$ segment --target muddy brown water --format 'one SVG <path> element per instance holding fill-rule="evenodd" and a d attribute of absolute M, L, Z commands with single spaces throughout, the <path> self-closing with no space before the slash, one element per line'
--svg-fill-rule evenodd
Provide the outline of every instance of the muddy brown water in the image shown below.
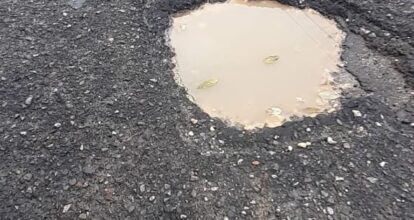
<path fill-rule="evenodd" d="M 332 82 L 331 73 L 337 71 L 340 63 L 341 43 L 344 36 L 333 21 L 322 16 L 312 9 L 300 10 L 270 1 L 231 1 L 226 3 L 206 4 L 197 10 L 175 17 L 168 37 L 175 53 L 177 79 L 187 90 L 193 101 L 212 117 L 218 117 L 234 125 L 241 125 L 247 129 L 267 126 L 272 127 L 279 126 L 293 116 L 313 116 L 325 111 L 334 111 L 338 106 L 335 100 L 339 97 L 340 92 Z"/>

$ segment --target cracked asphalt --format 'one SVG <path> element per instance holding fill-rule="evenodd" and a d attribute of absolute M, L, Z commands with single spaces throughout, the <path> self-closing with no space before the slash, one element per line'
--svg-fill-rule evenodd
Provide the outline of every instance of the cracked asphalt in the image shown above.
<path fill-rule="evenodd" d="M 174 81 L 173 51 L 168 45 L 166 34 L 173 14 L 198 7 L 207 0 L 77 0 L 35 1 L 1 0 L 0 8 L 0 219 L 297 219 L 414 219 L 414 40 L 414 3 L 410 0 L 279 0 L 295 7 L 310 7 L 335 20 L 347 34 L 342 57 L 345 65 L 341 71 L 352 79 L 353 85 L 343 93 L 342 109 L 336 112 L 289 122 L 280 127 L 246 131 L 236 127 L 230 127 L 218 119 L 210 117 L 186 98 L 186 91 Z M 297 146 L 303 142 L 311 142 L 306 148 Z"/>

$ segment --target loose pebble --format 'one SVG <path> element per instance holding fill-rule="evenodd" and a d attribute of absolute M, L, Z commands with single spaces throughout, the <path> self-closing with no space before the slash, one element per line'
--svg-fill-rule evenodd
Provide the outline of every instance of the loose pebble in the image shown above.
<path fill-rule="evenodd" d="M 335 176 L 335 181 L 344 181 L 344 177 Z"/>
<path fill-rule="evenodd" d="M 328 137 L 327 139 L 327 143 L 332 145 L 337 144 L 336 140 L 335 142 L 332 137 Z"/>
<path fill-rule="evenodd" d="M 352 110 L 354 116 L 357 117 L 362 117 L 362 113 L 358 110 Z"/>
<path fill-rule="evenodd" d="M 372 183 L 374 184 L 375 183 L 379 180 L 378 179 L 374 177 L 367 177 L 367 180 Z"/>
<path fill-rule="evenodd" d="M 297 146 L 302 148 L 306 148 L 312 144 L 309 142 L 301 142 L 297 144 Z"/>
<path fill-rule="evenodd" d="M 344 143 L 343 146 L 344 148 L 349 149 L 351 148 L 351 145 L 348 143 Z"/>
<path fill-rule="evenodd" d="M 63 209 L 62 213 L 64 213 L 68 212 L 68 211 L 70 208 L 72 204 L 68 204 L 64 206 Z"/>
<path fill-rule="evenodd" d="M 26 98 L 25 103 L 26 105 L 30 105 L 32 103 L 33 97 L 31 94 L 30 96 Z"/>
<path fill-rule="evenodd" d="M 333 208 L 329 207 L 327 207 L 326 210 L 329 215 L 333 215 L 334 213 L 334 212 Z"/>

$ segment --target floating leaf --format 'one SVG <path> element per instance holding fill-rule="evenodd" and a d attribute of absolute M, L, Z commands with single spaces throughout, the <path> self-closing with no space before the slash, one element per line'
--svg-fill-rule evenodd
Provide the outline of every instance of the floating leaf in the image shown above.
<path fill-rule="evenodd" d="M 321 109 L 316 107 L 306 107 L 308 108 L 304 108 L 303 111 L 308 114 L 312 114 L 321 112 Z"/>
<path fill-rule="evenodd" d="M 217 84 L 219 80 L 217 79 L 212 79 L 205 81 L 200 85 L 199 84 L 198 89 L 206 89 L 211 87 Z"/>
<path fill-rule="evenodd" d="M 273 56 L 269 56 L 263 59 L 263 62 L 266 64 L 272 64 L 276 62 L 278 59 L 279 61 L 279 57 L 275 55 Z"/>

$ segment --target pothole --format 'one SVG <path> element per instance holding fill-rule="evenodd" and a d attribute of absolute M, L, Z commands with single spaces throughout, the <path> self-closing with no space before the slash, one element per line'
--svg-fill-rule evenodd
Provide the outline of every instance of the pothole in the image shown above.
<path fill-rule="evenodd" d="M 197 10 L 175 17 L 168 37 L 175 52 L 177 81 L 186 88 L 191 99 L 212 117 L 218 117 L 234 125 L 240 125 L 247 129 L 257 128 L 267 126 L 272 127 L 279 126 L 293 117 L 314 116 L 323 112 L 332 112 L 339 107 L 338 99 L 340 95 L 339 85 L 334 82 L 332 74 L 339 71 L 341 49 L 344 33 L 338 29 L 335 22 L 324 17 L 312 9 L 302 10 L 286 6 L 273 1 L 237 1 L 233 0 L 225 3 L 207 4 Z"/>

